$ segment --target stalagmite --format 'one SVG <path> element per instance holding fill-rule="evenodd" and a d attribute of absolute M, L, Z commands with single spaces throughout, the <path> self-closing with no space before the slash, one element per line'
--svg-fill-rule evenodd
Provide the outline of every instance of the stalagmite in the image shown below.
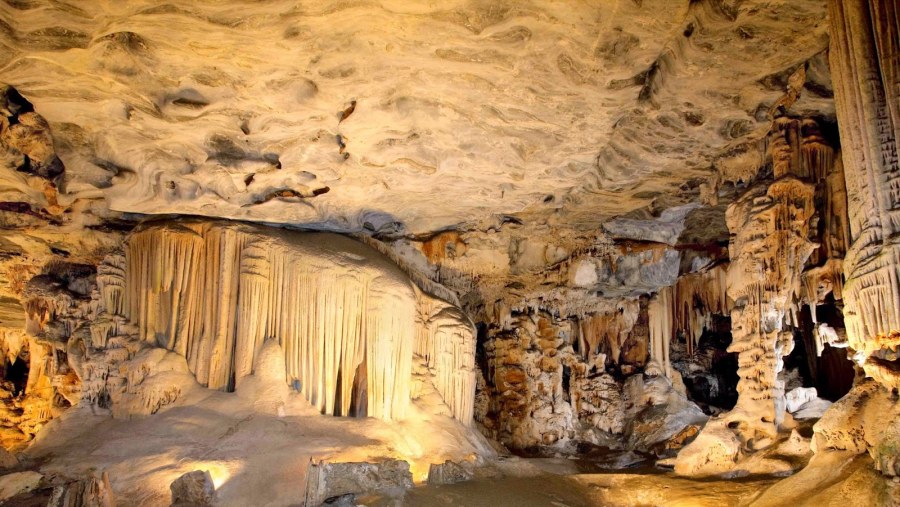
<path fill-rule="evenodd" d="M 141 340 L 182 354 L 199 382 L 215 389 L 233 390 L 252 370 L 254 359 L 265 338 L 276 338 L 284 350 L 287 380 L 323 413 L 339 415 L 363 414 L 385 419 L 403 419 L 410 396 L 412 353 L 423 355 L 434 370 L 434 383 L 455 416 L 466 423 L 471 419 L 474 390 L 474 337 L 471 323 L 457 309 L 417 290 L 403 273 L 382 256 L 349 239 L 327 234 L 304 235 L 259 227 L 192 221 L 142 227 L 128 242 L 124 266 L 112 261 L 103 267 L 99 281 L 103 305 L 114 314 L 118 308 L 137 326 Z M 416 327 L 416 312 L 425 300 L 435 312 Z M 112 324 L 93 327 L 97 340 L 110 333 Z M 124 283 L 116 276 L 115 269 L 124 269 Z"/>
<path fill-rule="evenodd" d="M 739 354 L 739 399 L 732 415 L 747 425 L 740 431 L 745 442 L 774 438 L 781 420 L 783 388 L 777 378 L 781 358 L 788 353 L 785 343 L 793 343 L 789 333 L 784 337 L 784 325 L 793 301 L 799 292 L 801 271 L 815 245 L 807 241 L 810 220 L 814 212 L 812 186 L 789 176 L 774 182 L 763 194 L 748 193 L 728 209 L 728 225 L 733 234 L 729 249 L 732 254 L 728 277 L 728 295 L 736 302 L 732 315 L 732 343 L 728 350 Z"/>

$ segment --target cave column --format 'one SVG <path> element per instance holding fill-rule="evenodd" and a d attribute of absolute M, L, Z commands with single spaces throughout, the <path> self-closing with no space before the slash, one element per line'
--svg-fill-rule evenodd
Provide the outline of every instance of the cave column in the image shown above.
<path fill-rule="evenodd" d="M 739 370 L 738 401 L 728 418 L 733 421 L 744 444 L 751 448 L 762 446 L 776 436 L 784 409 L 784 385 L 778 378 L 784 356 L 790 352 L 793 338 L 784 326 L 796 298 L 804 265 L 816 246 L 807 239 L 811 219 L 814 213 L 814 189 L 812 185 L 795 178 L 779 167 L 779 151 L 777 147 L 773 155 L 776 174 L 787 174 L 768 187 L 749 192 L 728 209 L 727 223 L 732 235 L 729 247 L 731 263 L 727 273 L 727 294 L 736 303 L 731 314 L 733 339 L 728 351 L 738 353 Z M 773 128 L 775 136 L 780 131 Z"/>
<path fill-rule="evenodd" d="M 809 241 L 811 222 L 815 212 L 815 185 L 805 180 L 823 178 L 830 169 L 830 157 L 812 157 L 806 152 L 803 121 L 780 117 L 774 119 L 767 143 L 767 157 L 771 162 L 775 180 L 770 186 L 751 189 L 727 209 L 726 220 L 731 236 L 729 247 L 731 261 L 726 278 L 727 295 L 735 302 L 732 312 L 732 343 L 727 350 L 738 353 L 738 402 L 728 418 L 738 431 L 744 445 L 750 449 L 763 447 L 775 437 L 784 414 L 784 382 L 777 377 L 783 367 L 783 359 L 793 349 L 793 338 L 789 325 L 801 291 L 802 274 L 807 261 L 819 245 Z M 817 132 L 807 125 L 807 132 Z M 820 158 L 823 164 L 811 162 Z"/>
<path fill-rule="evenodd" d="M 845 262 L 844 312 L 849 344 L 857 353 L 857 358 L 868 374 L 888 385 L 897 383 L 877 357 L 886 341 L 896 341 L 900 325 L 900 172 L 897 143 L 900 134 L 900 6 L 893 0 L 830 0 L 829 11 L 832 25 L 830 63 L 835 85 L 835 99 L 841 138 L 847 188 L 851 243 Z"/>

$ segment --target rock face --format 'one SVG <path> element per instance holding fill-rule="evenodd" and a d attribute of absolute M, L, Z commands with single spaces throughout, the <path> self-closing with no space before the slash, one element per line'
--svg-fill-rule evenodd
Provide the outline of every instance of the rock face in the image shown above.
<path fill-rule="evenodd" d="M 208 471 L 195 470 L 181 476 L 172 483 L 170 488 L 172 493 L 172 507 L 193 507 L 212 506 L 215 499 L 215 487 L 211 477 Z"/>
<path fill-rule="evenodd" d="M 379 428 L 444 427 L 466 432 L 471 422 L 516 453 L 576 454 L 601 448 L 625 451 L 606 465 L 627 466 L 650 456 L 672 459 L 677 474 L 698 476 L 796 472 L 816 451 L 817 464 L 866 453 L 884 478 L 900 476 L 896 389 L 900 386 L 900 64 L 900 9 L 891 0 L 669 0 L 476 2 L 272 2 L 170 6 L 140 0 L 121 4 L 8 2 L 0 9 L 0 159 L 0 445 L 18 451 L 64 410 L 80 403 L 124 419 L 158 415 L 200 393 L 214 401 L 228 396 L 281 425 L 288 404 L 311 416 L 377 416 Z M 366 491 L 399 496 L 411 485 L 409 464 L 394 460 L 368 463 L 313 463 L 310 469 L 306 503 L 349 504 Z M 57 502 L 111 502 L 108 480 L 95 477 L 60 489 Z M 196 472 L 173 483 L 174 502 L 211 503 L 210 475 Z M 471 476 L 465 464 L 433 464 L 428 480 L 445 485 Z M 419 477 L 424 457 L 414 439 L 389 450 L 414 462 Z M 260 223 L 319 230 L 301 233 Z"/>
<path fill-rule="evenodd" d="M 684 0 L 646 0 L 598 5 L 536 1 L 487 5 L 462 0 L 433 6 L 355 2 L 301 7 L 285 0 L 251 8 L 233 1 L 221 9 L 202 6 L 167 8 L 145 1 L 109 8 L 92 4 L 73 9 L 18 4 L 2 8 L 11 29 L 2 33 L 4 78 L 33 102 L 50 123 L 73 192 L 101 187 L 113 210 L 144 213 L 184 213 L 283 223 L 315 223 L 335 229 L 430 233 L 492 215 L 533 210 L 547 221 L 561 204 L 583 225 L 597 229 L 606 218 L 644 206 L 655 196 L 676 191 L 693 178 L 709 176 L 710 163 L 732 143 L 752 137 L 757 109 L 766 110 L 782 92 L 777 75 L 824 51 L 827 41 L 823 2 L 807 0 L 777 4 L 756 0 L 716 8 Z M 814 106 L 823 99 L 810 93 L 802 98 Z M 442 194 L 443 206 L 435 208 L 432 195 Z"/>
<path fill-rule="evenodd" d="M 306 498 L 305 505 L 318 506 L 333 498 L 338 499 L 346 495 L 352 495 L 378 493 L 395 498 L 402 497 L 407 489 L 413 487 L 412 476 L 407 462 L 400 460 L 388 460 L 377 463 L 331 463 L 323 462 L 310 465 L 307 472 Z"/>
<path fill-rule="evenodd" d="M 0 501 L 5 501 L 19 494 L 28 492 L 38 487 L 38 485 L 43 478 L 42 474 L 32 471 L 26 471 L 22 472 L 16 472 L 0 476 Z"/>
<path fill-rule="evenodd" d="M 842 143 L 853 148 L 845 153 L 844 159 L 849 199 L 850 230 L 852 242 L 845 265 L 845 315 L 849 345 L 863 355 L 858 359 L 868 374 L 881 380 L 888 387 L 897 388 L 896 375 L 890 370 L 895 359 L 892 333 L 900 329 L 897 288 L 900 269 L 900 247 L 895 240 L 900 223 L 895 217 L 900 207 L 897 199 L 898 141 L 900 134 L 900 95 L 896 85 L 900 78 L 900 68 L 895 64 L 900 50 L 897 45 L 900 30 L 896 23 L 897 7 L 893 1 L 874 1 L 867 2 L 830 2 L 833 38 L 831 54 L 831 66 L 838 85 L 835 90 Z"/>

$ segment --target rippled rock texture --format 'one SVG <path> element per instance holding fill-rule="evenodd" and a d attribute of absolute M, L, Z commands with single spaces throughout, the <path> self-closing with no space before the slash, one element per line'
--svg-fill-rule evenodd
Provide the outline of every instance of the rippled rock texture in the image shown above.
<path fill-rule="evenodd" d="M 827 39 L 823 2 L 809 0 L 783 3 L 664 0 L 589 3 L 448 1 L 430 6 L 399 1 L 318 3 L 270 2 L 249 8 L 240 1 L 213 5 L 169 3 L 75 4 L 6 3 L 0 6 L 3 79 L 31 101 L 50 126 L 69 192 L 105 197 L 113 210 L 146 213 L 187 213 L 273 222 L 319 224 L 332 229 L 429 232 L 501 213 L 532 211 L 544 222 L 560 207 L 572 213 L 569 222 L 597 227 L 600 219 L 645 205 L 657 195 L 696 185 L 696 178 L 709 176 L 714 159 L 755 137 L 766 112 L 783 92 L 785 74 L 804 61 L 819 70 Z M 804 97 L 812 108 L 829 95 L 829 84 L 810 79 Z"/>

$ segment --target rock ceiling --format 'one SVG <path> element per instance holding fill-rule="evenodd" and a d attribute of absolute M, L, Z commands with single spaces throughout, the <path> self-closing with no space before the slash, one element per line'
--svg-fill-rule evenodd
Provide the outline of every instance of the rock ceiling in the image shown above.
<path fill-rule="evenodd" d="M 768 110 L 785 92 L 789 75 L 806 63 L 806 89 L 792 111 L 832 115 L 830 83 L 823 53 L 828 43 L 824 0 L 723 0 L 485 1 L 409 2 L 404 0 L 309 2 L 151 2 L 6 0 L 0 3 L 0 80 L 14 86 L 49 122 L 56 150 L 66 169 L 59 204 L 89 203 L 96 214 L 189 214 L 387 234 L 427 235 L 446 229 L 483 230 L 503 216 L 547 230 L 594 231 L 610 218 L 635 211 L 616 227 L 633 230 L 643 207 L 657 211 L 699 201 L 700 186 L 761 140 L 769 128 Z M 22 183 L 3 177 L 0 201 L 22 201 Z M 665 228 L 687 216 L 689 209 L 680 208 L 660 218 Z"/>

